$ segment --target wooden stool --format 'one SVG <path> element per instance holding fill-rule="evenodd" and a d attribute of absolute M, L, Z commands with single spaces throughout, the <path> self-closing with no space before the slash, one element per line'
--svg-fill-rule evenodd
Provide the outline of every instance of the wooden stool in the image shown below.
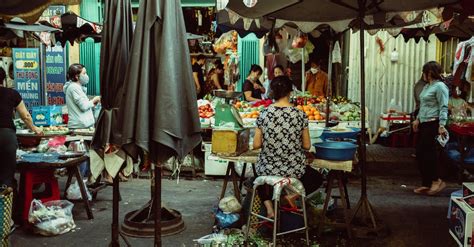
<path fill-rule="evenodd" d="M 323 209 L 322 216 L 321 220 L 318 226 L 318 234 L 321 234 L 323 226 L 326 224 L 327 219 L 326 215 L 328 207 L 332 192 L 333 184 L 336 180 L 338 185 L 339 191 L 339 196 L 341 200 L 342 204 L 342 208 L 344 212 L 344 223 L 334 223 L 333 225 L 337 227 L 341 227 L 346 229 L 349 238 L 352 238 L 351 226 L 350 222 L 349 201 L 347 193 L 347 189 L 343 181 L 344 177 L 343 171 L 331 170 L 328 175 L 327 181 L 326 196 Z"/>

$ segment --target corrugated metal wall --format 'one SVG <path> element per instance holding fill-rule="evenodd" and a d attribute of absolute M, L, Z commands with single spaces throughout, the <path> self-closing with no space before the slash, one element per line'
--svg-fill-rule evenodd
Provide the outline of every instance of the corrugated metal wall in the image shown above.
<path fill-rule="evenodd" d="M 380 31 L 376 35 L 372 36 L 367 33 L 365 34 L 366 92 L 366 104 L 369 110 L 369 123 L 373 132 L 378 130 L 380 122 L 379 117 L 388 107 L 392 98 L 401 103 L 403 110 L 407 112 L 412 112 L 414 108 L 413 90 L 414 84 L 420 79 L 422 67 L 428 61 L 435 60 L 436 56 L 436 39 L 433 35 L 429 42 L 421 41 L 417 44 L 413 39 L 406 43 L 402 37 L 395 38 L 384 31 Z M 349 50 L 348 93 L 348 97 L 354 101 L 360 102 L 360 64 L 359 33 L 350 33 L 350 45 L 346 46 Z M 399 54 L 399 59 L 397 63 L 392 63 L 390 57 L 395 47 Z M 379 53 L 380 49 L 376 42 L 377 35 L 385 44 L 385 52 Z"/>
<path fill-rule="evenodd" d="M 243 38 L 238 37 L 238 43 L 239 65 L 240 74 L 241 78 L 237 86 L 237 91 L 241 91 L 243 83 L 247 77 L 250 70 L 252 64 L 259 64 L 260 54 L 260 41 L 254 34 L 250 34 Z"/>

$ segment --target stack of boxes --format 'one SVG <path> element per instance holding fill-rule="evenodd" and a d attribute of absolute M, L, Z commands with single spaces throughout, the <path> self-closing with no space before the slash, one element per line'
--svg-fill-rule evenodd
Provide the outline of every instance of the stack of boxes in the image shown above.
<path fill-rule="evenodd" d="M 474 232 L 474 183 L 463 183 L 462 198 L 455 195 L 451 196 L 450 209 L 448 213 L 449 227 L 449 232 L 459 246 L 467 247 L 467 246 L 471 247 L 474 246 L 474 240 L 473 242 Z"/>

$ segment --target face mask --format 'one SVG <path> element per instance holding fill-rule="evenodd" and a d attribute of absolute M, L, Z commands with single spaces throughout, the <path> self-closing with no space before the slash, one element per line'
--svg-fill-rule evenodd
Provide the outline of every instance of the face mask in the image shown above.
<path fill-rule="evenodd" d="M 458 88 L 460 87 L 456 87 L 456 92 L 457 96 L 461 95 L 462 91 Z"/>
<path fill-rule="evenodd" d="M 86 74 L 80 74 L 79 79 L 79 83 L 80 81 L 81 85 L 87 85 L 89 82 L 89 76 Z"/>
<path fill-rule="evenodd" d="M 316 74 L 318 71 L 318 69 L 316 68 L 312 68 L 310 69 L 311 73 Z"/>

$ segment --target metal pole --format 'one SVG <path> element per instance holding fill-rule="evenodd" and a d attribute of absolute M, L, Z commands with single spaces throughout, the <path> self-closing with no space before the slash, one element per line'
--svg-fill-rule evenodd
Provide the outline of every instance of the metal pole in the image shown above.
<path fill-rule="evenodd" d="M 114 247 L 118 247 L 120 246 L 119 241 L 119 178 L 118 173 L 113 179 L 113 207 L 112 230 L 112 237 L 111 242 L 109 246 Z"/>
<path fill-rule="evenodd" d="M 41 58 L 40 60 L 40 64 L 41 72 L 40 70 L 41 79 L 40 83 L 42 96 L 41 97 L 41 103 L 44 105 L 48 105 L 48 100 L 47 83 L 47 77 L 46 58 L 46 46 L 44 43 L 40 42 L 40 54 Z"/>
<path fill-rule="evenodd" d="M 161 247 L 162 243 L 161 242 L 161 164 L 154 164 L 155 167 L 154 172 L 154 183 L 155 187 L 154 192 L 154 198 L 152 207 L 154 208 L 155 224 L 155 239 L 154 246 L 157 247 Z"/>
<path fill-rule="evenodd" d="M 305 72 L 305 65 L 304 58 L 305 50 L 303 47 L 301 50 L 302 58 L 301 60 L 302 62 L 302 91 L 304 95 L 306 89 Z"/>
<path fill-rule="evenodd" d="M 360 14 L 359 21 L 360 19 L 360 70 L 361 104 L 361 136 L 362 134 L 361 141 L 361 149 L 360 147 L 361 152 L 360 163 L 362 176 L 361 181 L 362 185 L 361 192 L 362 197 L 367 197 L 367 185 L 366 162 L 366 142 L 365 138 L 366 126 L 366 114 L 365 107 L 366 109 L 365 94 L 365 57 L 364 31 L 364 27 L 363 20 L 365 13 L 365 2 L 363 3 L 359 0 Z"/>
<path fill-rule="evenodd" d="M 329 115 L 330 103 L 331 95 L 330 97 L 330 92 L 332 88 L 332 54 L 333 44 L 333 40 L 331 39 L 329 44 L 329 48 L 328 75 L 328 84 L 326 90 L 326 127 L 329 127 Z"/>

